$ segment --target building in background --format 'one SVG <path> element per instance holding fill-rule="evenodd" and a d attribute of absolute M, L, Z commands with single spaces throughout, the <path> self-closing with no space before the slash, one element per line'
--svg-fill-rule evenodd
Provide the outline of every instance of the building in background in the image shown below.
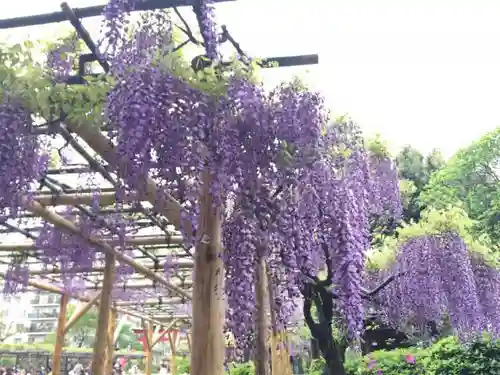
<path fill-rule="evenodd" d="M 28 313 L 30 306 L 30 299 L 28 294 L 24 294 L 17 296 L 0 296 L 0 342 L 6 344 L 19 344 L 28 342 L 27 326 L 29 326 Z"/>
<path fill-rule="evenodd" d="M 29 302 L 29 311 L 27 314 L 27 343 L 39 343 L 44 341 L 47 335 L 55 332 L 57 324 L 61 295 L 41 291 L 36 293 L 32 293 Z"/>

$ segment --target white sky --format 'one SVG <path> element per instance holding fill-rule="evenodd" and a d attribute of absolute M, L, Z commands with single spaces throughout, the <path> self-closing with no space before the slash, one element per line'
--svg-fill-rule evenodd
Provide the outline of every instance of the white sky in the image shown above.
<path fill-rule="evenodd" d="M 379 131 L 395 148 L 410 143 L 425 152 L 437 146 L 448 156 L 456 150 L 500 124 L 500 48 L 500 1 L 496 0 L 285 0 L 240 0 L 218 5 L 218 22 L 227 24 L 230 31 L 249 54 L 262 57 L 318 53 L 321 57 L 319 66 L 295 69 L 280 69 L 267 72 L 265 78 L 276 82 L 309 69 L 308 81 L 324 93 L 332 110 L 339 115 L 347 112 L 359 123 L 368 135 Z M 1 18 L 11 17 L 59 10 L 60 0 L 3 0 Z M 69 0 L 72 7 L 100 4 L 106 0 Z M 33 38 L 42 38 L 47 30 L 54 31 L 55 25 L 29 30 Z M 97 30 L 99 23 L 84 21 L 89 29 Z M 26 34 L 26 30 L 10 30 L 17 37 Z"/>

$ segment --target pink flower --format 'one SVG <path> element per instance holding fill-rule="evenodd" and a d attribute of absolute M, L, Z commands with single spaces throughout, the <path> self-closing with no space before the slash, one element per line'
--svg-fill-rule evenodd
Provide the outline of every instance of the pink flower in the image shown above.
<path fill-rule="evenodd" d="M 415 364 L 416 360 L 415 356 L 408 354 L 409 355 L 405 355 L 405 360 L 406 358 L 407 363 L 414 364 Z"/>

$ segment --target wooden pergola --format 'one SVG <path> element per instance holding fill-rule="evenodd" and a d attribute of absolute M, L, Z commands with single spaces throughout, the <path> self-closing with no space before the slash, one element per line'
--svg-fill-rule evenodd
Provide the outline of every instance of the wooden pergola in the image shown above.
<path fill-rule="evenodd" d="M 223 328 L 224 321 L 223 292 L 223 268 L 221 256 L 219 215 L 213 212 L 209 188 L 210 183 L 208 175 L 204 176 L 205 186 L 200 195 L 201 216 L 198 230 L 211 240 L 200 241 L 194 250 L 183 245 L 180 227 L 190 233 L 191 222 L 182 219 L 183 206 L 148 175 L 139 176 L 145 189 L 128 195 L 118 209 L 116 203 L 118 181 L 124 177 L 120 171 L 127 170 L 127 162 L 117 156 L 111 132 L 90 123 L 73 123 L 69 121 L 47 121 L 33 130 L 38 134 L 53 136 L 56 144 L 61 143 L 61 151 L 73 156 L 76 161 L 56 168 L 50 168 L 36 189 L 26 196 L 24 201 L 26 208 L 16 219 L 0 222 L 0 268 L 6 268 L 14 259 L 29 266 L 30 276 L 27 291 L 42 290 L 62 295 L 57 330 L 57 340 L 53 356 L 52 374 L 59 375 L 64 336 L 75 322 L 94 305 L 98 306 L 99 316 L 93 355 L 91 374 L 96 375 L 110 375 L 113 355 L 113 339 L 117 313 L 140 318 L 147 333 L 146 375 L 152 375 L 152 348 L 170 329 L 182 324 L 186 326 L 193 322 L 193 341 L 192 374 L 219 375 L 216 363 L 222 363 L 224 357 Z M 91 267 L 79 267 L 61 270 L 57 265 L 47 265 L 41 260 L 45 250 L 35 244 L 43 228 L 43 223 L 48 223 L 69 234 L 83 238 L 103 254 Z M 98 60 L 95 45 L 79 19 L 100 14 L 102 7 L 71 9 L 67 3 L 62 3 L 62 12 L 0 21 L 0 29 L 64 21 L 69 20 L 90 51 L 90 55 L 107 71 L 107 63 Z M 123 243 L 111 228 L 106 228 L 106 220 L 118 216 L 130 220 L 127 229 L 130 234 Z M 79 228 L 77 217 L 87 217 L 102 224 L 104 234 L 99 237 L 88 236 Z M 317 55 L 265 59 L 270 62 L 278 62 L 280 66 L 304 65 L 318 63 Z M 147 0 L 140 3 L 141 10 L 172 7 L 192 4 L 187 0 Z M 86 303 L 66 322 L 67 305 L 71 298 Z M 64 288 L 64 281 L 73 276 L 81 281 L 77 292 Z M 91 179 L 96 187 L 90 188 L 78 183 L 79 179 Z M 127 277 L 119 279 L 120 267 L 127 267 Z M 81 77 L 71 77 L 67 83 L 81 83 Z M 98 213 L 93 212 L 96 199 L 99 203 Z M 155 336 L 153 325 L 163 332 Z M 196 280 L 192 279 L 193 268 L 196 269 Z"/>

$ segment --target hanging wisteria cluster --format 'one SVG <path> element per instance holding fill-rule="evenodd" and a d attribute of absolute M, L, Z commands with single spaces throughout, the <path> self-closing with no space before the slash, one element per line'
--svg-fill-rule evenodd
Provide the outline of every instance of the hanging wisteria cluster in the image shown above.
<path fill-rule="evenodd" d="M 378 219 L 379 223 L 385 222 L 392 219 L 397 221 L 401 220 L 402 214 L 402 204 L 397 170 L 394 162 L 389 155 L 382 153 L 375 153 L 371 152 L 369 157 L 371 182 L 370 191 L 370 203 L 372 216 Z"/>
<path fill-rule="evenodd" d="M 497 307 L 500 300 L 499 272 L 495 267 L 487 263 L 482 256 L 470 252 L 462 238 L 453 231 L 437 234 L 412 238 L 402 245 L 397 254 L 396 260 L 390 269 L 371 275 L 372 282 L 378 283 L 389 275 L 401 275 L 381 291 L 375 299 L 376 310 L 383 315 L 389 323 L 402 327 L 412 326 L 424 330 L 432 323 L 439 327 L 446 321 L 463 337 L 487 331 L 496 335 L 500 332 L 500 321 Z"/>

